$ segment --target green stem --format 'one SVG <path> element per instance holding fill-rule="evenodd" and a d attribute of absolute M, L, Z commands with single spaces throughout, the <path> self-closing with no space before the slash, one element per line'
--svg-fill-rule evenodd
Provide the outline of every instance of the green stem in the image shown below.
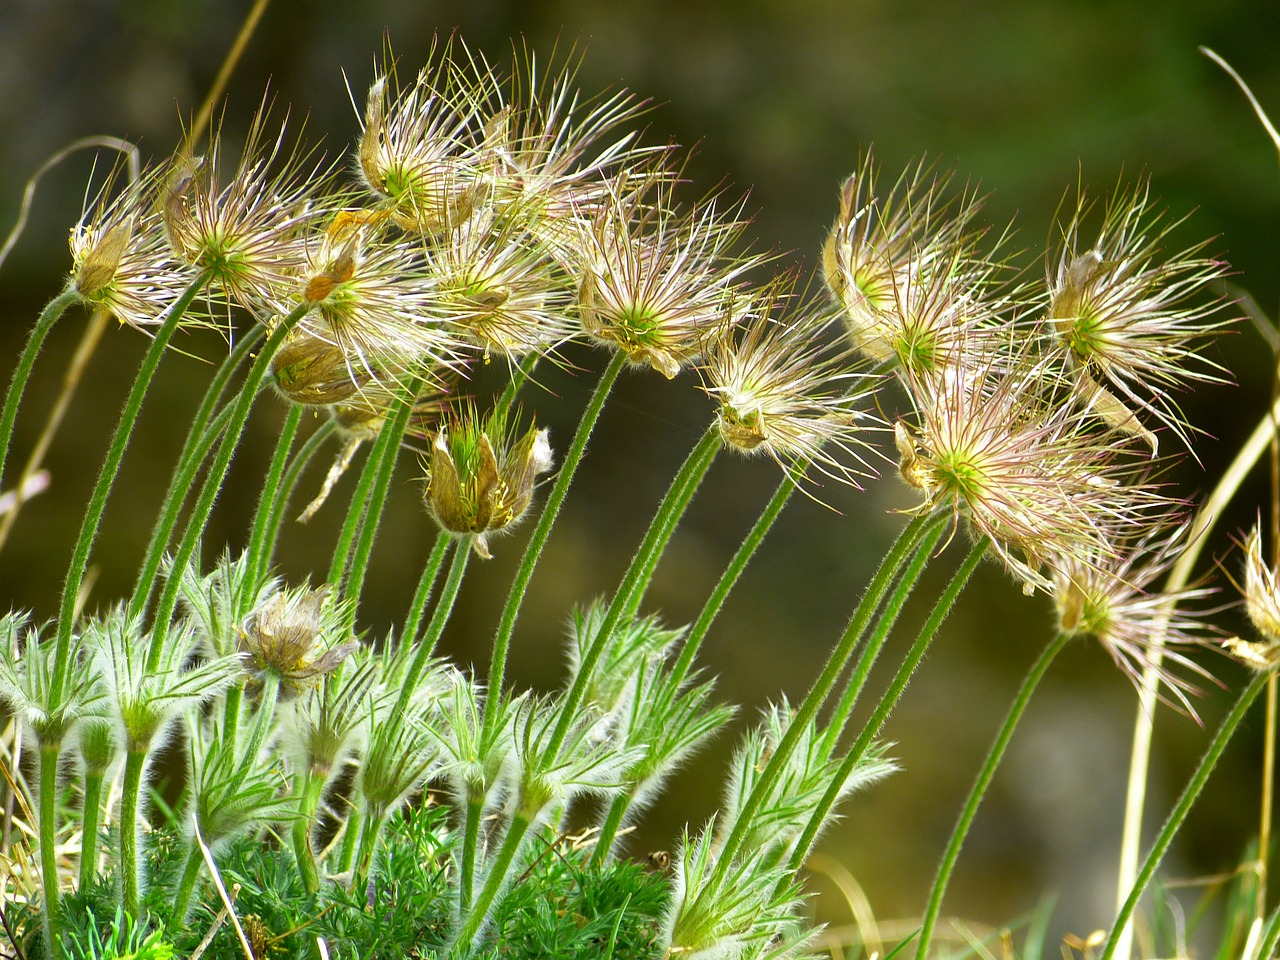
<path fill-rule="evenodd" d="M 440 531 L 427 563 L 423 569 L 401 633 L 402 643 L 412 644 L 416 643 L 419 628 L 446 553 L 454 538 L 448 532 Z"/>
<path fill-rule="evenodd" d="M 289 411 L 282 426 L 270 467 L 261 492 L 251 531 L 247 553 L 253 570 L 249 583 L 258 583 L 267 568 L 269 554 L 273 552 L 273 545 L 267 539 L 271 526 L 270 521 L 292 447 L 301 420 L 302 408 L 299 404 L 290 404 Z"/>
<path fill-rule="evenodd" d="M 191 902 L 203 863 L 203 854 L 195 838 L 193 837 L 175 899 L 173 917 L 175 926 L 179 928 L 185 925 Z"/>
<path fill-rule="evenodd" d="M 692 628 L 671 671 L 677 685 L 689 673 L 697 651 L 738 579 L 796 488 L 796 481 L 790 474 L 782 482 L 729 563 L 708 599 Z"/>
<path fill-rule="evenodd" d="M 281 680 L 279 675 L 273 670 L 264 671 L 263 688 L 254 716 L 254 724 L 243 756 L 242 769 L 247 772 L 260 754 L 270 732 L 274 728 L 275 711 L 279 696 Z"/>
<path fill-rule="evenodd" d="M 896 553 L 893 549 L 873 578 L 872 584 L 856 609 L 841 639 L 832 651 L 823 670 L 801 704 L 739 814 L 720 854 L 717 869 L 728 868 L 745 840 L 752 820 L 784 769 L 801 736 L 825 700 L 845 666 L 879 602 L 879 598 L 897 573 L 887 561 Z M 920 540 L 930 525 L 927 517 L 917 517 L 910 521 L 899 536 L 899 541 L 911 544 L 918 550 Z"/>
<path fill-rule="evenodd" d="M 975 544 L 936 603 L 930 615 L 870 717 L 831 780 L 826 792 L 813 812 L 792 854 L 788 869 L 794 872 L 803 864 L 839 795 L 840 786 L 856 767 L 892 712 L 944 620 L 986 552 L 988 542 L 984 539 Z"/>
<path fill-rule="evenodd" d="M 56 813 L 58 765 L 61 740 L 40 744 L 40 776 L 39 845 L 41 865 L 42 899 L 42 917 L 48 956 L 55 957 L 62 955 L 59 947 L 62 917 L 61 898 L 56 847 Z"/>
<path fill-rule="evenodd" d="M 834 746 L 839 739 L 879 655 L 901 612 L 919 580 L 945 525 L 949 522 L 946 517 L 938 517 L 931 529 L 926 531 L 927 549 L 915 551 L 878 618 L 874 630 L 862 650 L 847 685 L 830 718 L 826 735 Z M 907 555 L 907 551 L 895 552 L 899 549 L 896 543 L 886 562 L 894 573 L 901 569 Z M 871 602 L 878 606 L 891 581 L 886 580 Z"/>
<path fill-rule="evenodd" d="M 244 684 L 241 680 L 229 687 L 224 695 L 223 711 L 224 719 L 222 738 L 224 742 L 236 747 L 244 697 Z"/>
<path fill-rule="evenodd" d="M 298 868 L 305 892 L 309 895 L 316 893 L 319 888 L 318 869 L 311 841 L 313 822 L 326 779 L 309 771 L 304 778 L 304 783 L 298 791 L 298 815 L 291 827 L 291 840 Z"/>
<path fill-rule="evenodd" d="M 291 463 L 278 491 L 271 511 L 267 533 L 265 539 L 267 546 L 262 568 L 264 572 L 270 565 L 278 540 L 288 502 L 302 474 L 329 435 L 335 431 L 337 427 L 335 420 L 329 419 L 320 424 L 303 445 Z"/>
<path fill-rule="evenodd" d="M 271 360 L 280 344 L 310 307 L 304 303 L 285 317 L 271 334 L 256 357 L 236 400 L 232 416 L 205 479 L 172 564 L 174 570 L 184 570 L 197 549 L 248 418 L 270 366 Z M 175 576 L 167 581 L 156 612 L 147 669 L 154 671 L 162 654 L 180 590 L 181 578 Z"/>
<path fill-rule="evenodd" d="M 602 825 L 591 862 L 595 866 L 600 866 L 607 862 L 612 852 L 612 848 L 618 831 L 623 823 L 632 798 L 630 793 L 624 792 L 615 797 L 610 806 Z"/>
<path fill-rule="evenodd" d="M 623 602 L 621 617 L 626 618 L 636 614 L 667 545 L 702 481 L 723 444 L 718 426 L 713 425 L 706 431 L 686 460 L 660 504 L 657 512 L 619 588 L 618 596 Z"/>
<path fill-rule="evenodd" d="M 78 886 L 81 891 L 86 890 L 96 876 L 96 870 L 98 835 L 100 827 L 102 795 L 105 771 L 101 770 L 86 769 L 84 783 L 82 811 L 80 865 Z"/>
<path fill-rule="evenodd" d="M 351 870 L 354 862 L 357 844 L 362 831 L 363 815 L 358 807 L 352 805 L 347 818 L 340 854 L 337 873 L 344 873 Z"/>
<path fill-rule="evenodd" d="M 483 819 L 484 799 L 468 799 L 466 806 L 464 832 L 461 860 L 459 866 L 459 915 L 463 916 L 468 914 L 474 893 L 474 881 L 480 831 Z"/>
<path fill-rule="evenodd" d="M 521 604 L 539 558 L 585 451 L 589 437 L 598 419 L 613 385 L 625 364 L 625 356 L 619 351 L 613 357 L 603 373 L 590 401 L 583 413 L 571 444 L 564 457 L 555 482 L 528 543 L 504 605 L 495 635 L 488 677 L 483 729 L 485 741 L 491 739 L 500 711 L 507 653 Z"/>
<path fill-rule="evenodd" d="M 3 409 L 0 413 L 0 478 L 3 478 L 3 471 L 21 399 L 35 362 L 44 342 L 53 325 L 79 297 L 73 288 L 68 288 L 53 299 L 42 311 L 22 353 L 12 378 Z"/>
<path fill-rule="evenodd" d="M 329 565 L 329 584 L 342 589 L 343 582 L 355 579 L 351 553 L 358 554 L 365 543 L 372 544 L 372 537 L 378 529 L 378 508 L 373 505 L 385 497 L 391 469 L 399 453 L 399 442 L 407 425 L 413 402 L 411 393 L 407 400 L 402 396 L 393 416 L 383 422 L 360 472 L 360 478 L 347 506 L 347 516 L 338 535 L 338 543 L 334 545 L 333 560 Z M 362 569 L 355 590 L 343 590 L 343 596 L 360 596 L 360 582 L 365 581 Z M 361 541 L 361 547 L 357 547 L 357 539 Z"/>
<path fill-rule="evenodd" d="M 1151 850 L 1137 875 L 1133 885 L 1117 916 L 1101 955 L 1101 960 L 1112 960 L 1127 929 L 1136 906 L 1178 831 L 1198 798 L 1216 764 L 1254 701 L 1266 687 L 1270 672 L 1259 672 L 1241 694 L 1230 712 L 1223 721 L 1188 783 L 1154 842 Z"/>
<path fill-rule="evenodd" d="M 969 794 L 939 865 L 932 888 L 917 944 L 917 960 L 925 960 L 935 927 L 940 914 L 944 895 L 964 841 L 976 815 L 979 806 L 993 778 L 1016 728 L 1036 688 L 1051 664 L 1070 639 L 1070 634 L 1060 632 L 1038 658 L 1023 681 Z"/>
<path fill-rule="evenodd" d="M 415 693 L 418 682 L 451 614 L 472 552 L 468 537 L 456 545 L 448 576 L 438 599 L 426 632 L 405 675 L 400 681 L 400 690 L 392 714 L 392 718 L 403 718 L 410 701 Z"/>
<path fill-rule="evenodd" d="M 618 624 L 628 611 L 634 613 L 664 550 L 721 445 L 718 427 L 707 430 L 686 459 L 659 507 L 590 645 L 580 661 L 572 683 L 561 706 L 556 726 L 548 743 L 545 756 L 554 756 L 562 745 L 587 693 L 594 670 Z"/>
<path fill-rule="evenodd" d="M 214 413 L 232 377 L 259 342 L 264 332 L 261 327 L 255 327 L 220 365 L 208 387 L 190 427 L 153 530 L 130 603 L 129 616 L 140 619 L 150 601 L 156 579 L 184 504 L 194 485 L 199 469 L 229 420 L 233 407 L 229 404 L 214 418 Z"/>
<path fill-rule="evenodd" d="M 355 873 L 355 889 L 363 889 L 370 873 L 374 851 L 385 821 L 385 814 L 378 811 L 367 811 L 362 819 Z"/>
<path fill-rule="evenodd" d="M 164 323 L 157 331 L 141 365 L 125 404 L 85 513 L 64 584 L 59 613 L 53 677 L 50 682 L 49 710 L 61 705 L 71 658 L 71 644 L 78 598 L 106 503 L 151 381 L 170 340 L 187 308 L 203 288 L 207 278 L 201 273 L 171 306 Z"/>
<path fill-rule="evenodd" d="M 404 388 L 394 415 L 383 427 L 362 473 L 358 490 L 352 502 L 353 509 L 359 503 L 357 528 L 359 533 L 354 552 L 348 561 L 343 596 L 355 599 L 359 598 L 390 486 L 391 475 L 399 458 L 401 444 L 421 381 L 415 380 Z"/>
<path fill-rule="evenodd" d="M 454 949 L 450 955 L 460 951 L 462 956 L 469 955 L 474 942 L 484 924 L 488 918 L 488 914 L 506 883 L 508 873 L 522 845 L 523 840 L 531 825 L 531 821 L 517 814 L 512 821 L 504 840 L 487 873 L 484 885 L 479 894 L 471 905 L 464 922 L 454 941 Z"/>
<path fill-rule="evenodd" d="M 147 750 L 130 748 L 126 754 L 118 824 L 120 867 L 124 910 L 135 921 L 141 919 L 139 911 L 139 873 L 140 867 L 138 848 L 141 791 Z"/>

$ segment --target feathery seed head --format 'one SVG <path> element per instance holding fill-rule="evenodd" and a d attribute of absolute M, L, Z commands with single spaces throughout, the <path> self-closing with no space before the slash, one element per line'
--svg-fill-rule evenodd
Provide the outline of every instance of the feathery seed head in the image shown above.
<path fill-rule="evenodd" d="M 870 392 L 867 377 L 858 371 L 851 350 L 833 343 L 826 335 L 833 318 L 818 312 L 792 313 L 786 302 L 789 290 L 779 281 L 734 302 L 730 312 L 736 316 L 731 331 L 711 344 L 701 365 L 703 388 L 719 405 L 717 419 L 724 442 L 747 454 L 763 452 L 784 467 L 812 463 L 827 475 L 856 485 L 856 474 L 866 469 L 856 448 L 866 446 L 859 436 L 871 417 L 857 408 Z"/>
<path fill-rule="evenodd" d="M 1150 417 L 1186 442 L 1191 428 L 1166 392 L 1189 382 L 1222 382 L 1224 372 L 1197 352 L 1206 338 L 1220 331 L 1230 321 L 1218 316 L 1224 301 L 1208 287 L 1226 274 L 1225 264 L 1203 256 L 1204 242 L 1169 254 L 1160 248 L 1183 220 L 1168 221 L 1162 212 L 1150 209 L 1147 182 L 1128 190 L 1118 190 L 1105 205 L 1102 225 L 1095 241 L 1087 246 L 1082 237 L 1092 204 L 1082 194 L 1063 235 L 1057 261 L 1050 268 L 1048 321 L 1074 369 L 1082 398 L 1111 428 L 1142 437 L 1155 449 L 1155 437 L 1140 418 Z"/>
<path fill-rule="evenodd" d="M 193 280 L 191 273 L 183 269 L 170 253 L 158 214 L 149 206 L 146 196 L 155 187 L 156 175 L 153 171 L 108 200 L 115 177 L 110 177 L 93 202 L 87 204 L 79 222 L 72 228 L 69 239 L 72 258 L 71 282 L 82 301 L 115 317 L 119 323 L 141 328 L 162 322 L 166 309 Z M 194 311 L 188 313 L 187 325 L 201 322 Z"/>
<path fill-rule="evenodd" d="M 982 202 L 969 192 L 955 202 L 942 198 L 951 174 L 938 174 L 923 162 L 907 172 L 881 196 L 877 194 L 878 171 L 869 153 L 842 187 L 839 214 L 823 248 L 823 274 L 827 286 L 837 302 L 853 345 L 873 360 L 932 365 L 941 362 L 926 334 L 946 329 L 961 319 L 966 327 L 973 321 L 970 312 L 956 309 L 961 305 L 953 292 L 956 280 L 975 271 L 971 248 L 978 234 L 970 224 Z"/>
<path fill-rule="evenodd" d="M 473 410 L 467 410 L 439 429 L 432 444 L 424 499 L 430 513 L 443 530 L 460 535 L 474 535 L 471 546 L 480 557 L 489 558 L 488 538 L 492 534 L 510 529 L 521 519 L 529 507 L 537 480 L 553 466 L 547 430 L 532 426 L 520 437 L 509 431 L 505 414 L 494 412 L 482 418 Z"/>
<path fill-rule="evenodd" d="M 735 212 L 723 216 L 713 200 L 687 214 L 678 213 L 672 202 L 669 185 L 657 182 L 657 198 L 647 202 L 645 189 L 613 194 L 587 227 L 582 238 L 579 304 L 584 330 L 593 340 L 624 352 L 636 366 L 650 366 L 669 379 L 701 356 L 707 344 L 722 335 L 729 319 L 727 309 L 745 273 L 764 259 L 754 255 L 735 255 L 730 251 L 745 226 Z"/>
<path fill-rule="evenodd" d="M 319 166 L 307 170 L 307 158 L 286 145 L 284 124 L 271 142 L 267 127 L 269 111 L 265 103 L 253 120 L 238 165 L 228 171 L 221 130 L 215 131 L 208 157 L 194 158 L 179 153 L 170 163 L 159 206 L 169 241 L 178 258 L 193 268 L 207 272 L 213 285 L 250 311 L 269 310 L 292 288 L 307 262 L 303 240 L 306 230 L 327 213 L 319 199 L 327 185 L 328 172 Z"/>
<path fill-rule="evenodd" d="M 917 381 L 911 392 L 920 412 L 919 433 L 902 421 L 895 425 L 895 439 L 901 456 L 900 469 L 905 480 L 925 495 L 925 508 L 942 507 L 967 520 L 979 534 L 989 537 L 997 553 L 1028 590 L 1052 586 L 1039 569 L 1049 557 L 1063 555 L 1086 559 L 1107 551 L 1114 531 L 1128 528 L 1169 504 L 1147 484 L 1128 482 L 1128 468 L 1117 460 L 1112 446 L 1086 433 L 1081 413 L 1047 401 L 1043 394 L 1045 369 L 1033 359 L 996 357 L 982 365 L 952 367 L 926 382 Z"/>
<path fill-rule="evenodd" d="M 1186 605 L 1207 597 L 1213 590 L 1198 585 L 1171 592 L 1155 589 L 1156 582 L 1166 574 L 1186 544 L 1188 524 L 1168 518 L 1140 532 L 1114 536 L 1107 550 L 1088 556 L 1055 556 L 1049 563 L 1059 630 L 1067 635 L 1094 637 L 1136 686 L 1140 684 L 1143 673 L 1154 665 L 1165 691 L 1186 711 L 1194 714 L 1188 697 L 1199 691 L 1187 673 L 1207 677 L 1208 673 L 1181 651 L 1205 644 L 1206 624 Z"/>
<path fill-rule="evenodd" d="M 475 143 L 477 130 L 483 131 L 485 121 L 475 112 L 475 79 L 463 77 L 450 58 L 452 42 L 446 43 L 439 61 L 428 63 L 407 88 L 398 88 L 394 68 L 386 69 L 374 82 L 368 92 L 358 153 L 359 171 L 365 184 L 380 198 L 380 205 L 402 229 L 417 233 L 432 233 L 465 221 L 484 186 L 483 174 L 493 162 Z"/>

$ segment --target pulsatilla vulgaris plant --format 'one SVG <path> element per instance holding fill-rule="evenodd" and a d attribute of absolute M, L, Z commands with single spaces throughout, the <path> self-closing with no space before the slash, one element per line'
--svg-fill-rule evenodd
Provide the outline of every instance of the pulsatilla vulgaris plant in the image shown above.
<path fill-rule="evenodd" d="M 742 204 L 714 195 L 686 207 L 674 150 L 644 144 L 635 132 L 645 105 L 624 92 L 588 100 L 575 91 L 572 64 L 547 72 L 532 57 L 503 71 L 455 40 L 406 80 L 388 62 L 369 85 L 350 163 L 326 163 L 291 139 L 282 110 L 260 109 L 238 157 L 220 132 L 95 195 L 71 233 L 72 271 L 21 355 L 0 423 L 2 468 L 29 375 L 50 325 L 79 303 L 145 332 L 151 341 L 98 476 L 53 614 L 10 611 L 0 623 L 0 691 L 12 733 L 8 774 L 24 829 L 5 861 L 26 881 L 8 896 L 7 928 L 26 955 L 66 956 L 100 933 L 117 896 L 127 928 L 188 950 L 229 912 L 244 921 L 214 937 L 211 949 L 339 956 L 595 955 L 757 959 L 811 956 L 818 931 L 806 916 L 802 868 L 844 798 L 896 769 L 880 731 L 977 564 L 992 557 L 1025 589 L 1053 597 L 1060 628 L 1023 687 L 947 851 L 915 948 L 924 957 L 965 828 L 1034 685 L 1070 637 L 1092 635 L 1135 677 L 1153 670 L 1167 694 L 1190 710 L 1203 586 L 1159 582 L 1187 548 L 1186 505 L 1154 478 L 1195 436 L 1169 392 L 1221 376 L 1200 351 L 1228 319 L 1212 285 L 1226 269 L 1197 247 L 1168 250 L 1173 225 L 1139 184 L 1073 207 L 1041 280 L 1012 271 L 1004 237 L 981 226 L 981 198 L 925 162 L 893 180 L 866 157 L 837 193 L 816 296 L 743 245 Z M 886 457 L 918 498 L 805 697 L 779 700 L 741 737 L 718 816 L 682 839 L 665 875 L 630 870 L 623 836 L 672 774 L 731 720 L 696 656 L 738 578 L 794 491 L 866 480 Z M 569 615 L 569 673 L 556 691 L 514 693 L 504 674 L 524 595 L 616 378 L 629 365 L 700 387 L 710 401 L 706 431 L 675 476 L 616 591 Z M 100 602 L 85 588 L 94 540 L 154 374 L 177 331 L 194 326 L 221 329 L 230 344 L 195 409 L 130 596 Z M 689 627 L 667 627 L 645 602 L 653 571 L 721 448 L 769 458 L 782 469 L 778 488 Z M 402 624 L 380 636 L 361 627 L 361 595 L 388 491 L 404 468 L 421 477 L 423 527 L 439 527 Z M 471 558 L 523 549 L 492 640 L 487 673 L 469 675 L 435 656 Z M 279 421 L 279 440 L 242 542 L 211 545 L 209 519 L 251 414 Z M 337 541 L 312 582 L 283 583 L 272 571 L 276 545 L 325 443 L 336 447 L 332 467 L 302 515 L 346 510 Z M 851 723 L 871 672 L 927 562 L 963 543 L 968 549 L 864 724 Z M 538 365 L 560 363 L 573 340 L 598 346 L 603 369 L 573 437 L 552 437 L 533 414 L 555 400 L 538 388 Z M 176 755 L 180 792 L 165 828 L 149 804 L 149 776 Z M 493 397 L 481 397 L 467 377 L 496 358 L 508 377 Z M 361 450 L 367 451 L 349 503 L 325 503 Z M 396 931 L 390 943 L 362 919 L 373 906 Z M 557 908 L 567 868 L 585 899 Z M 1274 580 L 1250 567 L 1250 588 L 1274 594 Z M 230 901 L 231 876 L 257 913 Z M 497 539 L 522 524 L 528 539 Z"/>

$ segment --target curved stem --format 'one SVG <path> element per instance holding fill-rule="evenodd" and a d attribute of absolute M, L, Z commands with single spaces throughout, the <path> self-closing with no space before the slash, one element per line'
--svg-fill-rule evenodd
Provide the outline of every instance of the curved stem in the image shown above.
<path fill-rule="evenodd" d="M 1071 636 L 1060 632 L 1041 654 L 1024 679 L 968 796 L 940 863 L 931 892 L 917 944 L 917 960 L 925 960 L 935 926 L 941 911 L 942 901 L 963 843 L 976 815 L 979 806 L 1001 761 L 1010 740 L 1038 684 L 1059 652 L 1066 646 Z"/>
<path fill-rule="evenodd" d="M 611 803 L 601 827 L 591 861 L 593 866 L 601 866 L 609 859 L 616 836 L 623 823 L 631 801 L 631 795 L 627 791 L 617 795 Z"/>
<path fill-rule="evenodd" d="M 42 902 L 42 916 L 48 956 L 55 957 L 61 953 L 59 947 L 62 915 L 60 886 L 57 867 L 58 863 L 56 848 L 56 809 L 58 764 L 61 742 L 40 743 L 39 847 L 41 864 Z"/>
<path fill-rule="evenodd" d="M 466 806 L 462 854 L 459 866 L 459 916 L 468 915 L 474 892 L 474 881 L 479 842 L 479 836 L 483 817 L 484 799 L 468 799 Z"/>
<path fill-rule="evenodd" d="M 804 863 L 839 796 L 844 783 L 865 754 L 900 698 L 937 631 L 984 552 L 985 543 L 973 548 L 940 598 L 872 714 L 830 780 L 827 790 L 813 811 L 792 853 L 788 869 L 794 873 Z M 844 723 L 901 607 L 914 588 L 945 525 L 945 519 L 936 518 L 931 522 L 924 522 L 914 539 L 908 538 L 906 530 L 891 550 L 851 621 L 850 630 L 856 628 L 860 636 L 906 558 L 910 556 L 907 569 L 860 657 L 827 735 L 838 741 Z"/>
<path fill-rule="evenodd" d="M 270 520 L 292 447 L 301 420 L 302 408 L 299 404 L 290 404 L 259 499 L 252 526 L 247 552 L 252 569 L 250 583 L 258 583 L 266 569 L 269 555 L 273 552 L 273 545 L 267 539 L 271 529 Z"/>
<path fill-rule="evenodd" d="M 494 734 L 493 728 L 500 713 L 506 658 L 518 613 L 538 560 L 563 503 L 576 470 L 584 454 L 588 440 L 613 386 L 625 363 L 625 356 L 620 352 L 615 354 L 602 374 L 590 401 L 583 413 L 571 444 L 564 457 L 554 485 L 529 540 L 506 599 L 495 635 L 488 676 L 483 728 L 486 741 Z"/>
<path fill-rule="evenodd" d="M 426 632 L 405 675 L 400 681 L 401 687 L 392 716 L 403 717 L 421 676 L 452 612 L 471 554 L 468 536 L 467 541 L 460 541 L 456 546 L 448 576 L 438 599 Z"/>
<path fill-rule="evenodd" d="M 264 331 L 259 327 L 244 337 L 239 345 L 220 365 L 209 385 L 190 427 L 153 530 L 129 606 L 130 616 L 140 618 L 151 599 L 156 579 L 184 504 L 193 487 L 198 472 L 214 443 L 224 431 L 234 406 L 229 404 L 214 418 L 214 411 L 221 399 L 232 376 L 259 342 Z"/>
<path fill-rule="evenodd" d="M 748 796 L 720 853 L 716 870 L 729 869 L 746 838 L 752 820 L 784 769 L 806 728 L 823 704 L 846 665 L 872 616 L 885 589 L 896 573 L 886 559 L 873 579 L 873 583 L 855 610 L 848 626 L 829 656 L 824 668 L 797 710 L 773 754 Z M 927 517 L 916 517 L 910 521 L 899 536 L 899 543 L 911 544 L 913 549 L 920 550 L 920 541 L 930 523 Z"/>
<path fill-rule="evenodd" d="M 453 541 L 453 537 L 445 531 L 440 531 L 427 562 L 420 576 L 401 634 L 401 642 L 409 644 L 416 644 L 418 630 L 448 548 Z"/>
<path fill-rule="evenodd" d="M 1165 630 L 1162 626 L 1172 614 L 1171 605 L 1163 611 L 1162 621 L 1158 621 L 1150 639 L 1149 652 L 1140 685 L 1139 703 L 1134 728 L 1118 874 L 1117 897 L 1121 905 L 1136 879 L 1155 712 L 1157 705 Z M 1188 584 L 1193 569 L 1210 532 L 1246 477 L 1269 446 L 1280 412 L 1279 400 L 1262 418 L 1225 472 L 1215 488 L 1197 511 L 1188 531 L 1186 546 L 1171 569 L 1164 590 L 1173 597 Z M 1132 929 L 1127 927 L 1121 933 L 1115 951 L 1125 959 L 1131 954 Z"/>
<path fill-rule="evenodd" d="M 322 423 L 307 440 L 292 461 L 278 490 L 271 512 L 266 537 L 267 549 L 263 561 L 263 572 L 269 568 L 279 537 L 287 504 L 302 474 L 329 435 L 336 429 L 336 423 L 331 418 Z"/>
<path fill-rule="evenodd" d="M 781 483 L 727 566 L 690 630 L 672 670 L 675 684 L 683 680 L 691 668 L 698 649 L 736 582 L 796 488 L 796 480 L 789 474 Z"/>
<path fill-rule="evenodd" d="M 389 435 L 378 456 L 371 455 L 366 465 L 366 473 L 371 465 L 376 466 L 367 498 L 361 498 L 364 505 L 359 524 L 359 537 L 353 554 L 348 563 L 344 595 L 357 601 L 363 589 L 363 583 L 389 490 L 391 477 L 399 457 L 402 439 L 406 430 L 421 381 L 415 380 L 405 387 L 395 414 L 384 426 L 381 432 Z M 361 485 L 366 481 L 362 472 Z"/>
<path fill-rule="evenodd" d="M 98 835 L 100 829 L 102 794 L 104 775 L 102 770 L 87 769 L 85 775 L 82 808 L 80 866 L 78 886 L 80 890 L 86 890 L 96 876 Z"/>
<path fill-rule="evenodd" d="M 26 499 L 24 495 L 28 485 L 39 471 L 54 437 L 62 422 L 85 372 L 88 363 L 98 346 L 110 320 L 109 316 L 104 310 L 94 310 L 82 334 L 77 348 L 62 377 L 62 389 L 46 417 L 45 424 L 20 473 L 17 481 L 13 486 L 14 498 L 10 507 L 0 518 L 0 551 L 4 547 Z"/>
<path fill-rule="evenodd" d="M 124 910 L 135 921 L 140 920 L 139 905 L 139 865 L 138 848 L 141 790 L 147 750 L 130 748 L 126 753 L 118 824 L 120 868 Z"/>
<path fill-rule="evenodd" d="M 0 413 L 0 479 L 4 478 L 3 471 L 21 399 L 36 359 L 45 340 L 53 325 L 77 298 L 76 290 L 68 288 L 53 299 L 42 311 L 22 353 L 12 378 L 3 409 Z"/>
<path fill-rule="evenodd" d="M 1125 931 L 1131 929 L 1130 922 L 1138 901 L 1153 877 L 1160 862 L 1202 790 L 1218 760 L 1255 699 L 1267 685 L 1270 672 L 1258 674 L 1240 695 L 1232 709 L 1223 721 L 1175 806 L 1158 835 L 1121 908 L 1101 956 L 1101 960 L 1112 960 L 1126 939 Z"/>
<path fill-rule="evenodd" d="M 302 884 L 308 895 L 316 893 L 319 888 L 319 879 L 317 863 L 311 841 L 311 836 L 315 814 L 319 804 L 326 778 L 308 771 L 303 777 L 303 785 L 298 791 L 298 807 L 297 816 L 291 827 L 291 841 Z"/>
<path fill-rule="evenodd" d="M 63 588 L 58 621 L 54 673 L 50 686 L 50 706 L 60 705 L 72 654 L 70 650 L 78 597 L 87 568 L 90 553 L 98 532 L 104 509 L 148 389 L 169 342 L 186 310 L 205 285 L 207 276 L 201 273 L 170 307 L 165 321 L 158 330 L 144 358 L 127 399 L 84 515 Z"/>
<path fill-rule="evenodd" d="M 189 911 L 192 898 L 199 876 L 201 867 L 204 865 L 203 854 L 196 840 L 192 838 L 191 845 L 175 897 L 173 915 L 174 925 L 179 928 L 184 927 Z"/>
<path fill-rule="evenodd" d="M 569 690 L 559 708 L 559 716 L 545 752 L 545 756 L 552 756 L 560 749 L 585 697 L 594 671 L 620 621 L 637 608 L 661 556 L 721 445 L 718 428 L 713 426 L 707 430 L 686 459 L 659 507 L 590 645 L 581 658 Z"/>
<path fill-rule="evenodd" d="M 173 560 L 173 570 L 183 570 L 189 562 L 199 544 L 215 501 L 220 491 L 249 415 L 268 371 L 272 357 L 287 335 L 310 307 L 304 303 L 285 317 L 271 334 L 257 355 L 236 400 L 231 418 L 202 486 L 201 491 Z M 147 669 L 155 671 L 165 643 L 180 589 L 181 577 L 174 577 L 167 581 L 156 612 Z"/>
<path fill-rule="evenodd" d="M 531 824 L 529 820 L 518 815 L 513 818 L 506 836 L 487 873 L 484 886 L 473 902 L 454 941 L 454 950 L 449 953 L 451 957 L 459 950 L 463 956 L 469 955 L 472 945 L 488 917 L 489 912 L 506 882 L 507 876 Z"/>

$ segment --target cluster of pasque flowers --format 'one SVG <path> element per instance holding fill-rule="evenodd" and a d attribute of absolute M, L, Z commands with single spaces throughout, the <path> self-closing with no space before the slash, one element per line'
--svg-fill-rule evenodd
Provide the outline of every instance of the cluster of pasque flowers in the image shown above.
<path fill-rule="evenodd" d="M 1150 207 L 1145 186 L 1118 192 L 1104 204 L 1096 236 L 1085 233 L 1092 204 L 1082 195 L 1064 225 L 1043 286 L 1006 281 L 998 258 L 979 250 L 983 232 L 973 221 L 982 201 L 971 193 L 945 199 L 946 176 L 920 165 L 882 191 L 870 157 L 844 185 L 838 218 L 824 248 L 824 274 L 856 349 L 889 369 L 904 388 L 909 408 L 893 421 L 901 476 L 922 495 L 922 510 L 946 510 L 987 542 L 1028 593 L 1042 589 L 1054 598 L 1062 631 L 1097 637 L 1131 676 L 1145 664 L 1152 637 L 1161 634 L 1175 650 L 1174 663 L 1192 664 L 1175 653 L 1199 633 L 1194 617 L 1170 615 L 1177 603 L 1204 595 L 1198 587 L 1163 596 L 1154 587 L 1185 539 L 1185 510 L 1154 483 L 1160 431 L 1188 445 L 1191 431 L 1168 393 L 1190 382 L 1219 380 L 1219 370 L 1197 351 L 1226 321 L 1219 296 L 1207 288 L 1224 274 L 1224 264 L 1203 255 L 1201 245 L 1173 252 L 1161 249 L 1177 224 Z M 1165 669 L 1166 686 L 1181 699 L 1189 684 Z"/>

